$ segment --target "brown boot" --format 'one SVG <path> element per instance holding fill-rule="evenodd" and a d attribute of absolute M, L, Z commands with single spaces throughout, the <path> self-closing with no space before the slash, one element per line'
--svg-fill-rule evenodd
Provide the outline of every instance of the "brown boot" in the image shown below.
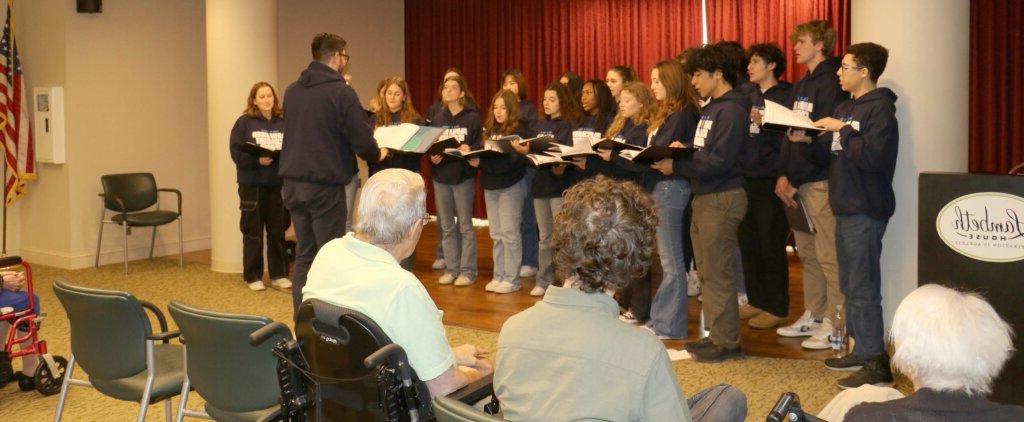
<path fill-rule="evenodd" d="M 764 313 L 764 311 L 749 304 L 745 304 L 739 308 L 739 319 L 749 319 L 758 315 Z"/>
<path fill-rule="evenodd" d="M 785 317 L 776 316 L 768 312 L 763 312 L 748 321 L 748 325 L 753 328 L 760 329 L 768 329 L 783 325 L 786 321 Z"/>

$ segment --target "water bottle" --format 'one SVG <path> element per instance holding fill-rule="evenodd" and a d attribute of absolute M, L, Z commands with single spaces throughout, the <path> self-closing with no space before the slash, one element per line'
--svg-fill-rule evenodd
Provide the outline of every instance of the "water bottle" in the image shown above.
<path fill-rule="evenodd" d="M 842 305 L 837 305 L 836 311 L 832 319 L 832 332 L 829 338 L 830 345 L 832 350 L 833 356 L 838 358 L 844 356 L 848 350 L 848 339 L 845 326 L 845 322 L 843 318 Z"/>

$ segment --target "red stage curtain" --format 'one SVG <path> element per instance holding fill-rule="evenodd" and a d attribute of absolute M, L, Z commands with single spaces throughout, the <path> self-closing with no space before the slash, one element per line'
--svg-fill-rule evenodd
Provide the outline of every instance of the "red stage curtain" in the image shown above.
<path fill-rule="evenodd" d="M 709 43 L 726 40 L 738 41 L 745 47 L 758 43 L 773 42 L 786 52 L 787 70 L 781 79 L 791 82 L 799 80 L 806 71 L 805 67 L 796 65 L 789 36 L 796 25 L 814 19 L 824 19 L 830 21 L 837 32 L 837 41 L 833 52 L 834 56 L 840 54 L 849 43 L 850 35 L 850 0 L 706 0 Z"/>
<path fill-rule="evenodd" d="M 673 57 L 684 49 L 701 43 L 700 0 L 545 0 L 418 0 L 405 3 L 405 31 L 406 75 L 416 107 L 422 112 L 437 99 L 440 81 L 446 68 L 456 66 L 461 69 L 477 101 L 486 109 L 491 96 L 499 89 L 501 73 L 507 68 L 514 67 L 523 70 L 528 86 L 527 97 L 537 105 L 545 85 L 556 80 L 565 70 L 573 70 L 586 79 L 604 79 L 607 69 L 614 65 L 625 64 L 634 67 L 643 80 L 649 79 L 649 69 L 659 60 Z M 476 214 L 484 217 L 482 192 L 478 190 Z M 428 207 L 432 208 L 432 195 L 428 195 Z"/>
<path fill-rule="evenodd" d="M 1024 103 L 1021 98 L 1024 89 L 1024 2 L 999 0 L 972 0 L 971 5 L 970 29 L 969 171 L 1005 173 L 1024 160 Z"/>

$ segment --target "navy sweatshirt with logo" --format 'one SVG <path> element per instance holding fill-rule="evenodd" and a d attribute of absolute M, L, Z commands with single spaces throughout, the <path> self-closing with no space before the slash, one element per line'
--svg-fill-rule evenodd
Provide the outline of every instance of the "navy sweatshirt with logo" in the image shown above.
<path fill-rule="evenodd" d="M 829 188 L 829 202 L 835 215 L 848 215 L 865 214 L 874 219 L 887 221 L 895 212 L 895 198 L 892 185 L 897 157 L 899 140 L 898 123 L 895 114 L 896 94 L 887 88 L 877 88 L 854 100 L 847 100 L 835 108 L 834 117 L 847 123 L 839 132 L 823 132 L 812 145 L 817 157 L 830 157 Z"/>
<path fill-rule="evenodd" d="M 231 156 L 236 165 L 237 181 L 239 185 L 248 186 L 279 186 L 283 183 L 281 178 L 278 174 L 279 168 L 278 159 L 274 158 L 271 164 L 265 167 L 259 164 L 260 155 L 245 147 L 246 142 L 256 143 L 256 138 L 273 137 L 282 137 L 284 129 L 284 119 L 280 117 L 274 117 L 269 120 L 258 117 L 243 115 L 236 122 L 231 131 L 229 147 Z"/>
<path fill-rule="evenodd" d="M 504 189 L 520 181 L 525 175 L 527 166 L 531 165 L 523 155 L 514 152 L 506 156 L 481 158 L 479 166 L 480 172 L 480 182 L 482 187 L 487 190 L 497 190 Z M 535 135 L 522 125 L 517 125 L 514 134 L 523 139 L 531 138 Z M 499 135 L 495 135 L 490 138 L 495 139 L 502 137 Z"/>
<path fill-rule="evenodd" d="M 721 192 L 743 186 L 746 182 L 742 174 L 742 150 L 747 141 L 749 133 L 749 111 L 751 107 L 750 98 L 738 90 L 734 89 L 712 100 L 703 108 L 694 137 L 694 145 L 702 147 L 688 159 L 675 160 L 673 164 L 673 172 L 689 177 L 694 195 L 700 195 Z"/>
<path fill-rule="evenodd" d="M 780 152 L 783 144 L 788 143 L 785 133 L 778 131 L 765 130 L 751 121 L 750 128 L 750 144 L 744 147 L 744 153 L 748 156 L 745 160 L 744 175 L 750 178 L 777 178 L 781 171 Z M 765 102 L 767 100 L 786 106 L 791 99 L 792 85 L 786 82 L 780 82 L 763 92 L 758 88 L 749 94 L 754 108 L 763 113 Z"/>
<path fill-rule="evenodd" d="M 301 74 L 298 80 L 288 87 L 284 96 L 284 108 L 289 111 L 285 118 L 285 137 L 280 157 L 279 175 L 285 179 L 335 185 L 346 185 L 356 172 L 354 153 L 369 163 L 378 162 L 380 153 L 364 111 L 354 90 L 343 82 L 340 73 L 324 64 L 314 61 Z"/>
<path fill-rule="evenodd" d="M 611 161 L 607 162 L 601 161 L 605 164 L 597 170 L 607 176 L 619 180 L 630 181 L 641 184 L 641 177 L 642 167 L 618 156 L 618 151 L 611 152 Z M 648 137 L 646 132 L 648 127 L 647 123 L 636 123 L 631 119 L 626 119 L 622 128 L 612 139 L 621 142 L 642 147 L 647 145 Z"/>
<path fill-rule="evenodd" d="M 806 115 L 813 121 L 831 116 L 839 102 L 849 98 L 849 94 L 842 91 L 838 81 L 837 72 L 841 65 L 841 60 L 836 57 L 830 57 L 815 67 L 814 71 L 807 74 L 792 87 L 791 104 L 793 110 Z M 787 140 L 782 145 L 780 152 L 780 162 L 782 174 L 786 176 L 794 187 L 798 187 L 804 183 L 820 181 L 828 179 L 828 165 L 822 165 L 809 161 L 807 152 L 808 144 L 791 142 Z"/>
<path fill-rule="evenodd" d="M 390 150 L 388 155 L 384 160 L 377 163 L 368 164 L 369 175 L 372 175 L 382 170 L 390 168 L 399 168 L 408 170 L 416 173 L 420 173 L 421 154 L 400 154 Z M 396 125 L 401 124 L 401 117 L 400 113 L 390 113 L 390 125 Z M 423 118 L 417 118 L 410 124 L 423 125 L 424 123 Z M 371 125 L 376 124 L 376 115 L 370 115 Z"/>
<path fill-rule="evenodd" d="M 531 190 L 534 198 L 551 198 L 560 197 L 576 177 L 571 171 L 576 167 L 567 165 L 562 175 L 555 175 L 551 166 L 545 166 L 537 169 L 533 182 Z M 570 123 L 560 117 L 552 119 L 541 119 L 537 124 L 538 136 L 552 136 L 557 143 L 572 146 L 572 136 L 573 128 Z"/>
<path fill-rule="evenodd" d="M 462 144 L 468 145 L 472 149 L 479 149 L 482 136 L 482 126 L 480 117 L 476 110 L 465 107 L 456 115 L 452 115 L 450 108 L 446 107 L 439 112 L 431 123 L 432 126 L 446 129 L 438 139 L 454 138 Z M 432 180 L 447 185 L 456 185 L 468 179 L 473 178 L 477 171 L 463 160 L 451 160 L 432 167 Z"/>
<path fill-rule="evenodd" d="M 677 140 L 685 145 L 692 145 L 697 125 L 701 113 L 688 103 L 684 107 L 670 114 L 649 138 L 649 145 L 658 146 L 668 146 Z M 667 176 L 647 165 L 643 165 L 644 171 L 641 175 L 641 186 L 649 191 L 653 191 L 657 183 L 666 179 L 683 179 L 683 175 L 674 173 Z"/>
<path fill-rule="evenodd" d="M 602 139 L 605 131 L 610 123 L 613 116 L 609 116 L 602 119 L 589 114 L 584 116 L 582 123 L 573 132 L 573 137 L 574 143 L 576 138 L 585 138 Z M 575 177 L 573 184 L 582 180 L 594 177 L 599 174 L 604 174 L 609 175 L 609 164 L 604 161 L 598 155 L 586 156 L 586 162 L 584 170 L 575 169 L 574 173 Z"/>

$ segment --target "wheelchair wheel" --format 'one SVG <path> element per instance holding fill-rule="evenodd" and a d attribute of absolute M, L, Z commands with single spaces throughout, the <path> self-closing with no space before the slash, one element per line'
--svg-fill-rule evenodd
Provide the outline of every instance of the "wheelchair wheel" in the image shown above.
<path fill-rule="evenodd" d="M 40 358 L 40 363 L 34 376 L 34 380 L 37 391 L 45 396 L 49 396 L 60 392 L 66 371 L 68 362 L 64 357 L 55 355 L 52 357 L 57 366 L 58 374 L 51 373 L 43 358 Z"/>

